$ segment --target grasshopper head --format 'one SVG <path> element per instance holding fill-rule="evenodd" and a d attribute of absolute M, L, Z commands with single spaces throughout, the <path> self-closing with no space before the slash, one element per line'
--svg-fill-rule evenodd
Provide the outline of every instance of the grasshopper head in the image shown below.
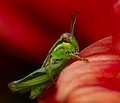
<path fill-rule="evenodd" d="M 79 46 L 76 39 L 75 38 L 71 33 L 65 33 L 63 34 L 62 34 L 61 38 L 62 42 L 70 43 L 75 49 L 76 54 L 78 51 L 79 53 Z"/>

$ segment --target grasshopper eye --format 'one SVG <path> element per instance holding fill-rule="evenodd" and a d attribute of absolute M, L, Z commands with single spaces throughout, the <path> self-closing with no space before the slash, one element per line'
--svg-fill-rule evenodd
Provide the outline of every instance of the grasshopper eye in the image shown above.
<path fill-rule="evenodd" d="M 64 42 L 68 42 L 69 44 L 70 40 L 67 34 L 66 33 L 62 35 L 62 41 Z"/>

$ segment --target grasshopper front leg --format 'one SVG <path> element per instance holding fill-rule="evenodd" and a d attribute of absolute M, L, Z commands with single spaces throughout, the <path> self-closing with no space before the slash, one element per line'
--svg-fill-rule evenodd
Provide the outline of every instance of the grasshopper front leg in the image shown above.
<path fill-rule="evenodd" d="M 88 62 L 88 59 L 79 57 L 79 56 L 73 53 L 68 54 L 70 57 L 79 59 L 79 60 Z"/>

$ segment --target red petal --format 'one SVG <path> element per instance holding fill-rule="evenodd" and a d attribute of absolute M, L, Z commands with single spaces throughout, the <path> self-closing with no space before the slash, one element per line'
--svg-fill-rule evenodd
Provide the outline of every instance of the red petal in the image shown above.
<path fill-rule="evenodd" d="M 74 101 L 75 98 L 76 101 L 76 98 L 83 102 L 83 101 L 86 102 L 86 99 L 82 99 L 87 97 L 87 101 L 92 102 L 95 95 L 99 97 L 94 100 L 94 101 L 98 101 L 95 103 L 102 103 L 106 101 L 105 99 L 102 99 L 104 96 L 110 93 L 110 96 L 109 96 L 105 98 L 110 98 L 112 94 L 116 94 L 118 96 L 116 101 L 120 100 L 118 98 L 119 94 L 120 93 L 115 91 L 120 91 L 120 69 L 120 56 L 117 54 L 112 45 L 112 37 L 108 37 L 108 38 L 103 39 L 92 45 L 87 48 L 80 53 L 81 57 L 85 57 L 90 61 L 87 63 L 83 61 L 79 61 L 79 60 L 73 63 L 62 71 L 58 80 L 57 84 L 58 86 L 57 97 L 56 97 L 59 102 L 67 101 L 69 103 L 75 103 L 69 101 Z M 103 91 L 98 92 L 94 91 L 100 86 L 101 87 Z M 90 95 L 92 94 L 89 92 L 89 89 L 86 91 L 86 87 L 87 88 L 92 88 L 91 87 L 91 85 L 93 89 L 91 92 L 94 94 Z M 79 90 L 78 94 L 76 94 L 76 90 L 78 89 Z M 81 90 L 86 92 L 85 93 L 81 93 Z M 102 95 L 98 96 L 100 95 L 98 94 L 104 94 Z M 74 97 L 74 98 L 71 98 L 71 96 Z M 115 99 L 115 97 L 112 98 Z M 114 99 L 113 101 L 115 101 Z"/>
<path fill-rule="evenodd" d="M 114 27 L 114 31 L 113 42 L 115 47 L 119 54 L 120 54 L 120 0 L 118 0 L 118 1 L 114 6 L 115 18 L 114 16 L 115 21 L 114 19 L 115 23 L 113 24 L 115 24 Z"/>
<path fill-rule="evenodd" d="M 95 86 L 91 87 L 93 86 L 88 86 L 90 87 L 80 87 L 79 89 L 79 87 L 75 89 L 72 91 L 71 90 L 72 94 L 71 92 L 70 94 L 67 98 L 66 102 L 69 103 L 119 103 L 120 101 L 119 96 L 120 98 L 120 94 L 119 92 L 110 90 L 103 87 Z"/>

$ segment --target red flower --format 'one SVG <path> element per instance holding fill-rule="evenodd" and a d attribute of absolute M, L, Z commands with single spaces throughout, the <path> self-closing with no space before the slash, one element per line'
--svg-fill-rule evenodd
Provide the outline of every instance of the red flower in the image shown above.
<path fill-rule="evenodd" d="M 119 69 L 120 59 L 119 54 L 120 56 L 119 48 L 120 50 L 119 43 L 120 33 L 119 28 L 120 22 L 119 18 L 120 16 L 119 1 L 117 0 L 56 0 L 36 0 L 32 1 L 22 0 L 6 0 L 4 1 L 0 1 L 0 40 L 2 47 L 3 45 L 8 54 L 12 54 L 12 56 L 17 56 L 17 59 L 21 59 L 31 63 L 40 64 L 40 61 L 43 61 L 48 51 L 55 42 L 60 36 L 62 33 L 70 31 L 71 14 L 76 12 L 77 9 L 79 12 L 75 28 L 74 34 L 77 39 L 81 49 L 82 49 L 91 44 L 92 45 L 82 51 L 79 55 L 82 57 L 88 58 L 89 63 L 81 62 L 83 61 L 78 61 L 74 62 L 63 70 L 60 75 L 57 81 L 57 88 L 43 98 L 38 100 L 38 103 L 46 103 L 46 102 L 50 103 L 64 102 L 73 103 L 77 101 L 84 102 L 93 102 L 97 103 L 110 102 L 114 103 L 119 102 L 119 76 L 120 78 Z M 105 37 L 112 35 L 111 37 L 105 38 Z M 95 44 L 91 43 L 97 42 Z M 101 39 L 101 41 L 97 41 Z"/>

